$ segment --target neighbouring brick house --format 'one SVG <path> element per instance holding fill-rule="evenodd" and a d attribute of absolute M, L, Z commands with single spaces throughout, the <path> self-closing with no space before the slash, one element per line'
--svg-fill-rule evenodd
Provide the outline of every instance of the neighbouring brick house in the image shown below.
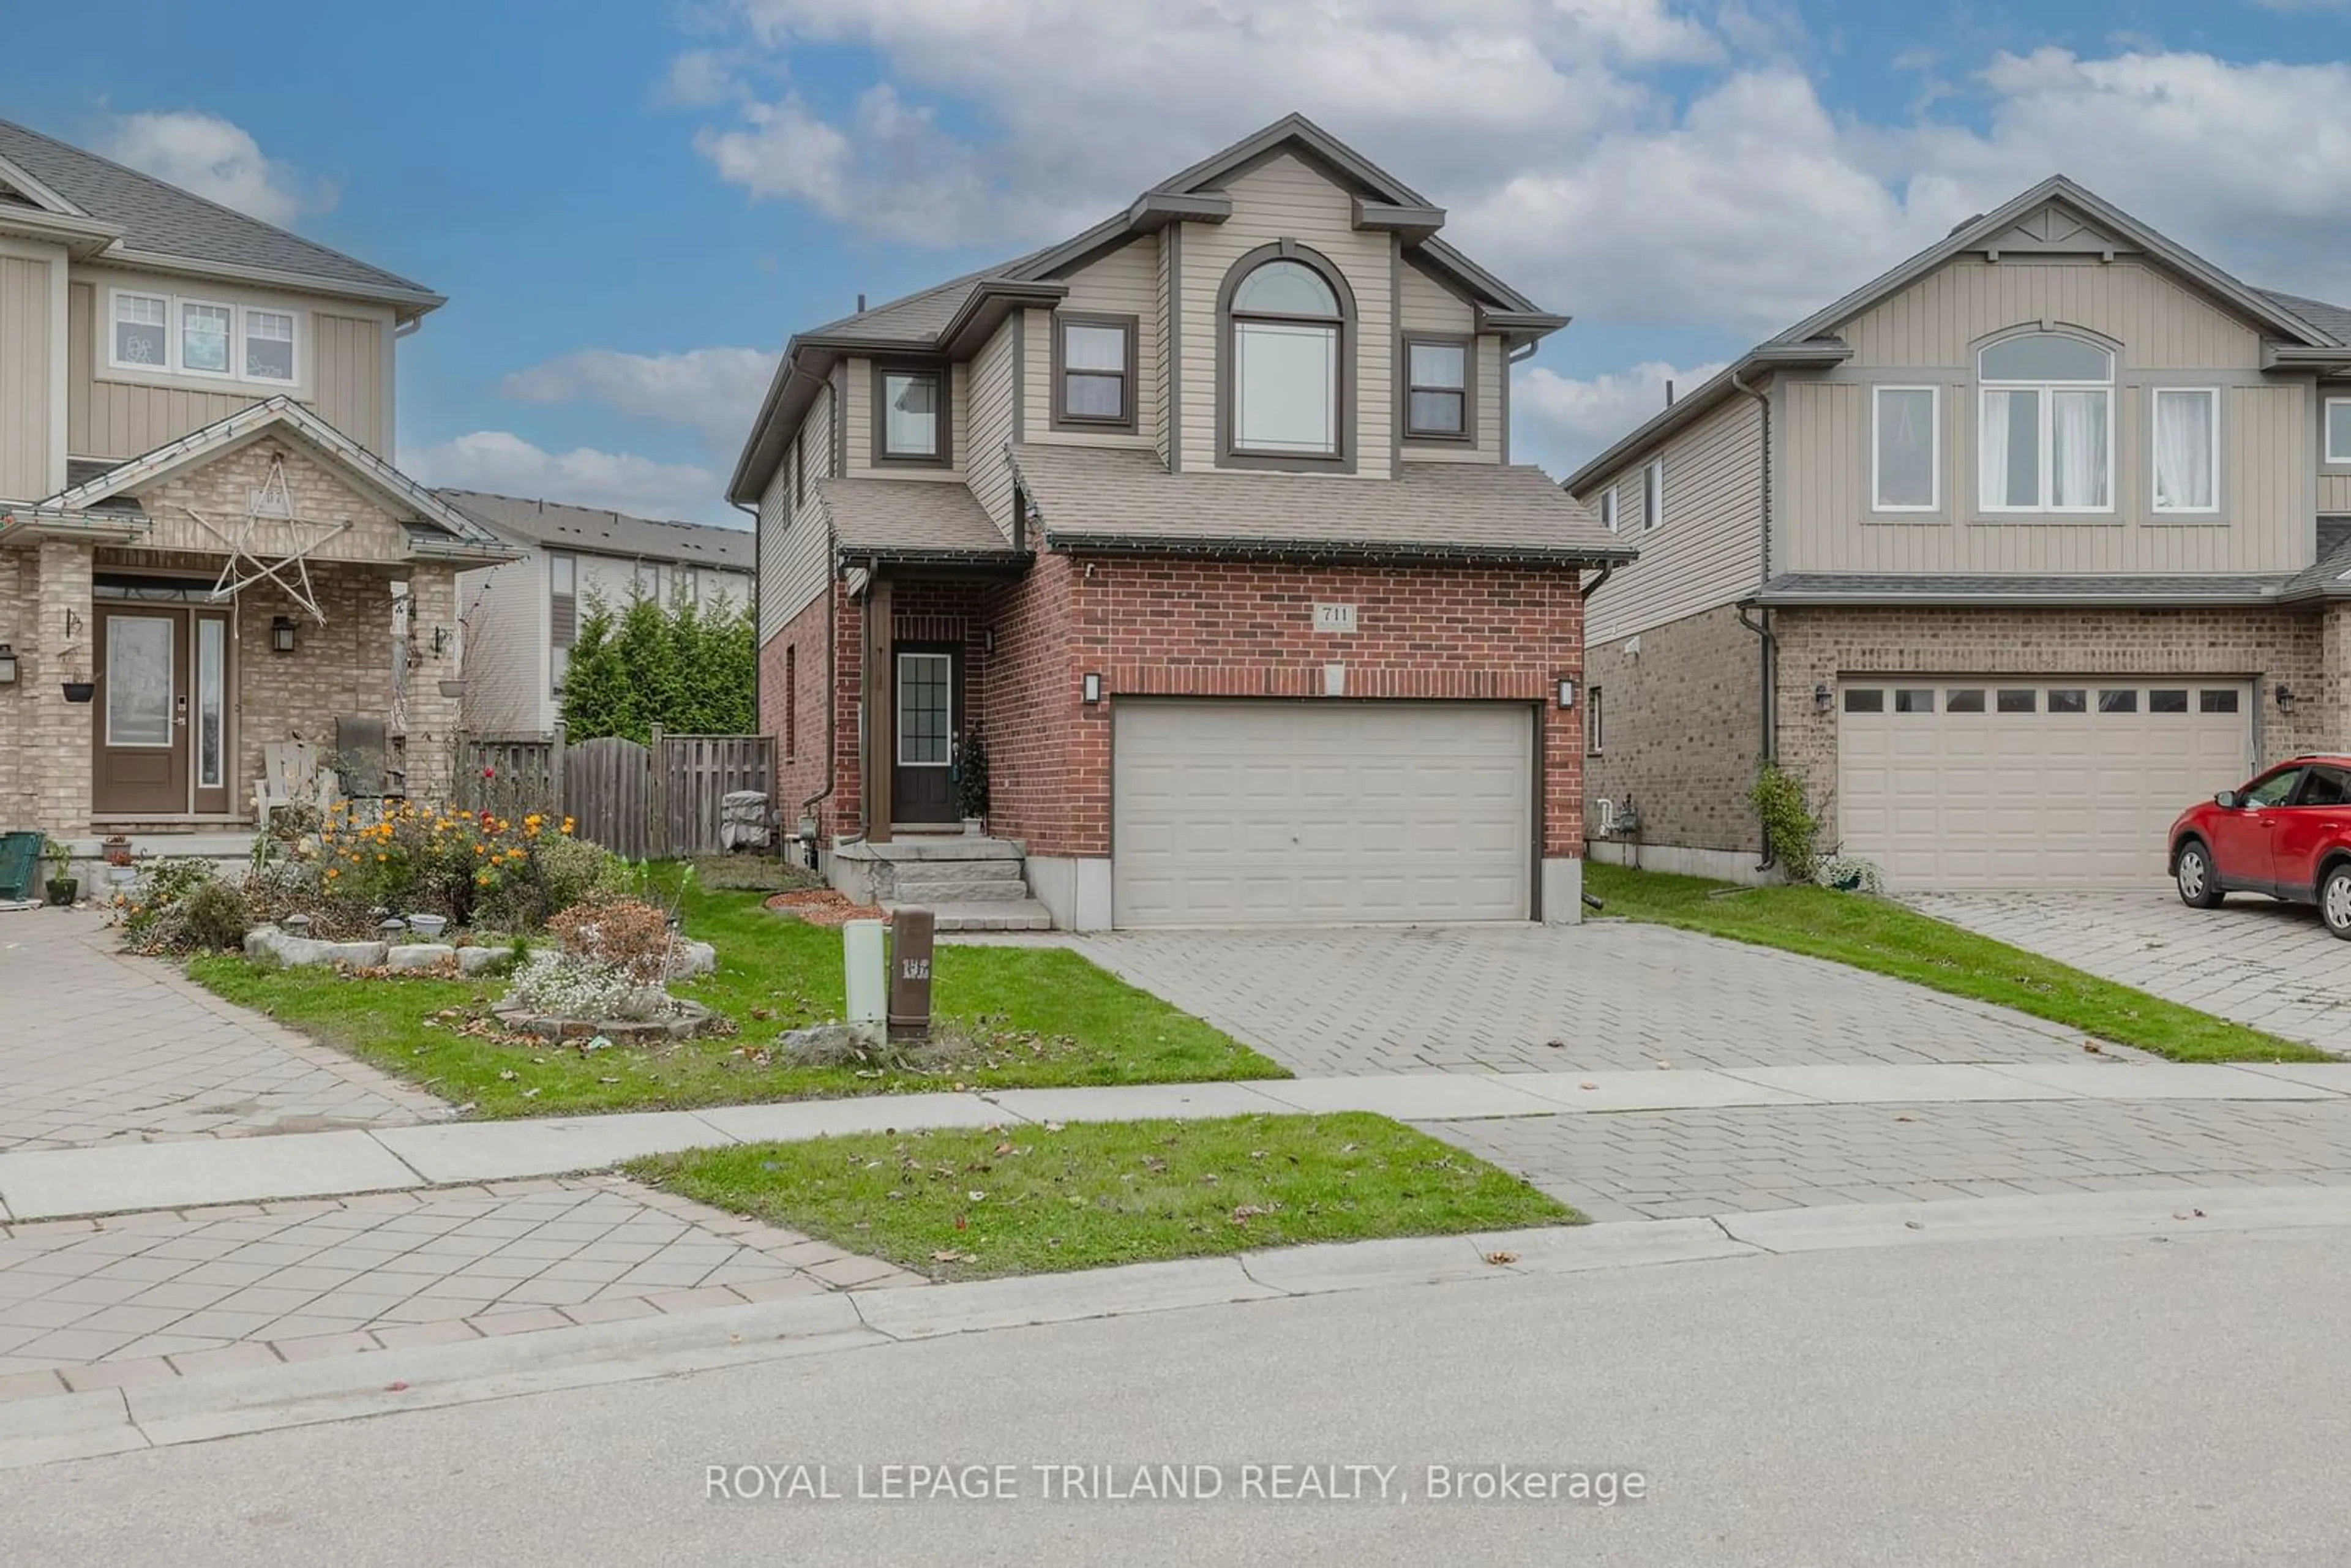
<path fill-rule="evenodd" d="M 25 129 L 0 121 L 0 831 L 39 831 L 94 853 L 98 837 L 120 831 L 158 849 L 249 824 L 266 744 L 299 738 L 329 749 L 342 727 L 381 741 L 392 784 L 423 794 L 444 786 L 458 701 L 454 692 L 457 571 L 512 554 L 484 528 L 390 466 L 394 338 L 443 301 L 413 283 Z"/>
<path fill-rule="evenodd" d="M 1152 188 L 1115 216 L 1067 242 L 794 337 L 732 480 L 731 498 L 759 505 L 762 727 L 778 738 L 785 821 L 802 814 L 841 886 L 949 899 L 986 891 L 989 862 L 1019 852 L 1044 918 L 1061 927 L 1403 919 L 1576 919 L 1580 914 L 1582 611 L 1588 572 L 1632 555 L 1536 469 L 1509 463 L 1509 363 L 1562 325 L 1438 238 L 1443 212 L 1307 121 L 1293 116 Z M 962 815 L 958 775 L 977 737 L 985 737 L 990 838 L 965 849 L 931 834 Z"/>
<path fill-rule="evenodd" d="M 1771 875 L 1749 793 L 1762 758 L 1774 758 L 1801 779 L 1830 845 L 1880 863 L 1896 890 L 1976 887 L 2109 888 L 2147 886 L 2166 873 L 2166 830 L 2181 809 L 2279 758 L 2351 744 L 2351 310 L 2245 285 L 2069 181 L 2053 177 L 1759 348 L 1609 447 L 1567 482 L 1641 558 L 1593 596 L 1587 623 L 1587 813 L 1595 855 L 1747 880 Z"/>

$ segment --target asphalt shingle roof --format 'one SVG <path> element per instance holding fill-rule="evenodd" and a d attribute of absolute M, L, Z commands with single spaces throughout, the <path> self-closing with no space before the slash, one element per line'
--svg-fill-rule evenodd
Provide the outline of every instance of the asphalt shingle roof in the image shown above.
<path fill-rule="evenodd" d="M 953 556 L 1013 558 L 1016 552 L 967 487 L 960 483 L 904 479 L 829 478 L 818 481 L 819 497 L 831 524 L 837 549 L 842 556 Z"/>
<path fill-rule="evenodd" d="M 423 286 L 196 195 L 170 183 L 9 121 L 0 120 L 0 155 L 90 216 L 122 225 L 126 247 L 183 259 L 268 269 L 381 291 L 430 295 Z"/>
<path fill-rule="evenodd" d="M 1591 512 L 1535 467 L 1478 464 L 1405 464 L 1392 481 L 1266 471 L 1169 474 L 1153 451 L 1022 444 L 1010 449 L 1017 475 L 1037 508 L 1047 542 L 1105 540 L 1209 550 L 1286 549 L 1427 558 L 1603 560 L 1631 559 L 1633 549 L 1608 532 Z"/>
<path fill-rule="evenodd" d="M 2320 300 L 2274 290 L 2260 289 L 2259 293 L 2341 344 L 2351 344 L 2351 308 Z"/>
<path fill-rule="evenodd" d="M 747 572 L 756 570 L 756 540 L 750 529 L 641 518 L 609 510 L 444 487 L 435 493 L 460 511 L 499 535 L 561 549 L 715 567 Z"/>

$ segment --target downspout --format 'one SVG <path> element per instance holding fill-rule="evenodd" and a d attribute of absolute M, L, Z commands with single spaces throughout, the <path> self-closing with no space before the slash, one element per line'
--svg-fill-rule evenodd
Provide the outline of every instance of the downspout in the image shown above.
<path fill-rule="evenodd" d="M 759 642 L 760 602 L 764 589 L 759 558 L 761 553 L 760 531 L 762 519 L 758 507 L 730 499 L 729 505 L 750 517 L 753 522 L 754 546 L 751 616 L 754 638 L 754 724 L 758 723 L 761 714 L 764 691 L 762 648 Z"/>
<path fill-rule="evenodd" d="M 1777 741 L 1775 688 L 1779 649 L 1768 610 L 1761 610 L 1761 622 L 1750 619 L 1748 601 L 1734 606 L 1740 623 L 1759 637 L 1759 729 L 1761 764 L 1768 767 L 1777 763 Z M 1729 375 L 1729 385 L 1737 392 L 1757 401 L 1760 415 L 1761 519 L 1761 559 L 1759 585 L 1770 578 L 1772 524 L 1771 413 L 1768 394 L 1744 382 L 1736 369 Z M 1759 808 L 1759 832 L 1763 843 L 1762 858 L 1754 869 L 1760 873 L 1773 868 L 1777 858 L 1768 832 L 1762 830 L 1761 813 Z"/>

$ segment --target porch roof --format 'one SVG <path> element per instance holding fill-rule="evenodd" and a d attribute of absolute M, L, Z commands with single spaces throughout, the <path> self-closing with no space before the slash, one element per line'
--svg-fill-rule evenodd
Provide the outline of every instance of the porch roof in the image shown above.
<path fill-rule="evenodd" d="M 829 478 L 818 480 L 819 502 L 830 523 L 839 563 L 1014 565 L 1029 558 L 1006 538 L 966 485 L 949 480 Z"/>

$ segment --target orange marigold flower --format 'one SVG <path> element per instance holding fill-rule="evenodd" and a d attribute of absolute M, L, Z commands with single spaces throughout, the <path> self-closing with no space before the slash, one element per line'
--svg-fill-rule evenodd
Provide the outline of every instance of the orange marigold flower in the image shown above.
<path fill-rule="evenodd" d="M 389 858 L 388 853 L 379 852 L 376 857 L 379 863 L 387 862 Z"/>
<path fill-rule="evenodd" d="M 337 868 L 329 868 L 325 872 L 325 876 L 329 879 L 337 878 L 340 874 L 340 870 Z"/>

